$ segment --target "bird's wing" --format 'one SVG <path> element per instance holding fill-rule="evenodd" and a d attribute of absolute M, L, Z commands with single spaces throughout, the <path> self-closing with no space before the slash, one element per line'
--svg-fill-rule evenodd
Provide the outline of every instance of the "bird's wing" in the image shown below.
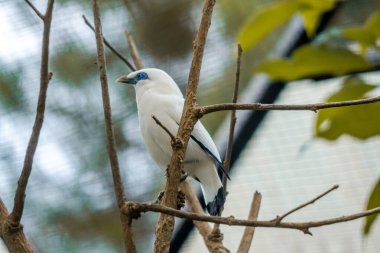
<path fill-rule="evenodd" d="M 191 135 L 191 139 L 213 160 L 218 169 L 219 169 L 226 175 L 229 180 L 230 178 L 228 174 L 225 170 L 218 151 L 216 145 L 207 131 L 200 121 L 198 121 L 194 127 L 194 129 Z"/>

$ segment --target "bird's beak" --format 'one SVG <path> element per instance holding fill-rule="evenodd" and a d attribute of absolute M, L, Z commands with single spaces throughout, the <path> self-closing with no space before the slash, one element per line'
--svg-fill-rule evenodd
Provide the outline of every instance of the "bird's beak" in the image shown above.
<path fill-rule="evenodd" d="M 133 78 L 128 78 L 128 76 L 124 75 L 116 79 L 116 82 L 119 83 L 132 84 L 136 84 L 136 80 Z"/>

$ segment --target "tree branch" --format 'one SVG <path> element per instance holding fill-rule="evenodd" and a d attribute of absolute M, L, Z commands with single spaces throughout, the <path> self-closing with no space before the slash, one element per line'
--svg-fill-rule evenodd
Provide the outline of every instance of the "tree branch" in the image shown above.
<path fill-rule="evenodd" d="M 228 141 L 225 158 L 223 164 L 224 169 L 226 173 L 223 173 L 222 182 L 225 193 L 226 196 L 227 194 L 227 174 L 229 173 L 233 147 L 233 143 L 235 127 L 237 119 L 236 116 L 236 110 L 232 110 L 230 118 L 230 122 L 229 131 Z M 237 61 L 234 90 L 233 94 L 232 103 L 236 104 L 238 95 L 240 76 L 240 69 L 241 61 L 242 49 L 240 44 L 238 44 L 237 49 Z M 217 235 L 221 233 L 220 232 L 219 228 L 219 224 L 214 224 L 214 225 L 212 233 L 220 238 L 223 236 Z"/>
<path fill-rule="evenodd" d="M 290 229 L 299 230 L 307 234 L 312 235 L 309 230 L 311 228 L 319 227 L 345 222 L 380 213 L 380 207 L 357 213 L 345 216 L 322 220 L 315 221 L 301 222 L 277 222 L 273 220 L 267 221 L 253 221 L 249 220 L 237 219 L 232 216 L 226 217 L 213 216 L 203 215 L 191 212 L 186 212 L 178 210 L 158 204 L 149 204 L 133 202 L 126 202 L 123 209 L 123 212 L 127 212 L 127 210 L 131 210 L 134 212 L 147 212 L 149 211 L 162 213 L 180 218 L 184 218 L 199 221 L 218 223 L 233 226 L 265 227 L 281 228 L 285 228 Z"/>
<path fill-rule="evenodd" d="M 223 245 L 222 241 L 218 240 L 212 240 L 212 237 L 210 237 L 211 233 L 212 233 L 210 225 L 206 222 L 203 222 L 194 220 L 193 222 L 196 227 L 200 233 L 205 243 L 205 244 L 210 252 L 227 253 L 231 252 Z M 188 182 L 184 181 L 180 184 L 181 189 L 184 193 L 185 194 L 187 203 L 193 213 L 202 214 L 204 214 L 203 209 L 196 195 L 192 190 Z"/>
<path fill-rule="evenodd" d="M 366 104 L 375 103 L 380 101 L 380 96 L 377 97 L 346 101 L 338 102 L 319 103 L 311 104 L 290 105 L 286 104 L 263 104 L 259 103 L 245 104 L 237 104 L 231 103 L 217 104 L 205 106 L 198 106 L 198 118 L 200 118 L 207 114 L 214 112 L 220 111 L 231 110 L 259 110 L 263 111 L 272 110 L 307 110 L 316 112 L 317 111 L 323 109 L 350 106 Z"/>
<path fill-rule="evenodd" d="M 198 32 L 194 44 L 194 49 L 192 63 L 190 68 L 189 79 L 186 91 L 184 107 L 177 135 L 177 139 L 181 141 L 184 145 L 179 147 L 173 146 L 173 152 L 170 164 L 167 171 L 167 180 L 165 190 L 163 203 L 166 206 L 174 208 L 176 204 L 177 194 L 180 179 L 182 162 L 185 156 L 188 141 L 197 119 L 196 109 L 197 91 L 202 60 L 207 34 L 211 23 L 211 19 L 215 0 L 205 0 Z M 165 214 L 161 214 L 158 222 L 156 226 L 156 238 L 154 246 L 154 252 L 159 253 L 165 253 L 169 251 L 170 243 L 174 227 L 174 218 Z"/>
<path fill-rule="evenodd" d="M 171 139 L 171 141 L 173 144 L 176 140 L 175 136 L 158 120 L 155 116 L 156 115 L 151 115 L 153 119 L 156 123 L 159 126 L 168 134 Z"/>
<path fill-rule="evenodd" d="M 136 70 L 130 62 L 119 52 L 110 44 L 104 36 L 102 36 L 102 39 L 105 45 L 121 60 L 126 64 L 131 71 L 135 71 Z M 91 23 L 88 20 L 85 15 L 82 15 L 82 17 L 86 25 L 95 33 L 95 30 Z"/>
<path fill-rule="evenodd" d="M 248 253 L 249 250 L 251 246 L 254 234 L 255 228 L 256 227 L 246 227 L 243 235 L 238 248 L 237 253 Z M 255 221 L 257 220 L 258 215 L 261 203 L 261 199 L 262 199 L 261 193 L 260 193 L 256 191 L 253 198 L 248 218 L 248 220 Z"/>
<path fill-rule="evenodd" d="M 109 96 L 106 66 L 106 62 L 103 43 L 104 38 L 102 32 L 100 13 L 97 0 L 93 0 L 93 7 L 95 30 L 97 50 L 97 60 L 102 93 L 103 107 L 104 111 L 107 145 L 114 185 L 114 189 L 120 213 L 121 213 L 120 217 L 123 229 L 125 248 L 128 253 L 136 253 L 136 248 L 133 239 L 131 228 L 131 219 L 128 212 L 122 215 L 121 209 L 126 199 L 124 192 L 124 187 L 121 178 L 119 164 L 117 156 L 113 127 L 112 126 L 112 118 L 110 100 Z"/>
<path fill-rule="evenodd" d="M 135 65 L 137 70 L 143 68 L 143 65 L 141 60 L 136 46 L 133 38 L 132 34 L 127 31 L 125 31 L 125 36 L 126 36 L 129 47 L 131 57 L 132 57 L 134 64 Z"/>
<path fill-rule="evenodd" d="M 230 165 L 232 154 L 233 146 L 233 142 L 235 127 L 237 119 L 236 118 L 236 110 L 232 110 L 230 120 L 230 127 L 229 131 L 228 144 L 224 161 L 224 168 L 226 171 L 226 173 L 229 173 Z M 239 89 L 240 75 L 241 57 L 242 53 L 242 48 L 240 44 L 238 44 L 237 64 L 236 69 L 235 82 L 233 96 L 232 103 L 235 104 L 237 103 L 238 93 Z M 223 180 L 223 185 L 226 192 L 227 192 L 227 177 L 224 173 Z"/>
<path fill-rule="evenodd" d="M 20 226 L 20 221 L 24 210 L 25 194 L 28 181 L 32 168 L 34 155 L 37 148 L 40 133 L 42 128 L 44 117 L 48 84 L 52 74 L 48 72 L 49 56 L 49 44 L 52 15 L 54 0 L 49 0 L 45 14 L 42 19 L 44 24 L 41 59 L 40 74 L 40 86 L 35 119 L 34 124 L 25 155 L 24 162 L 21 174 L 19 178 L 14 200 L 14 205 L 9 218 L 11 225 L 16 228 Z"/>
<path fill-rule="evenodd" d="M 5 245 L 10 253 L 33 253 L 34 251 L 33 247 L 30 244 L 25 235 L 21 226 L 17 229 L 13 229 L 13 227 L 9 219 L 8 211 L 6 207 L 1 198 L 0 199 L 0 237 L 2 238 Z"/>
<path fill-rule="evenodd" d="M 277 222 L 281 222 L 284 218 L 293 213 L 311 204 L 312 204 L 321 198 L 328 194 L 334 190 L 338 189 L 339 187 L 339 185 L 335 185 L 328 190 L 321 194 L 309 201 L 303 204 L 302 204 L 295 208 L 289 211 L 281 216 L 277 216 L 273 221 Z"/>
<path fill-rule="evenodd" d="M 45 17 L 40 11 L 39 13 L 39 11 L 29 0 L 25 0 L 25 1 L 31 8 L 39 18 L 43 21 L 44 21 Z"/>
<path fill-rule="evenodd" d="M 54 0 L 48 0 L 45 16 L 41 14 L 30 1 L 26 0 L 24 1 L 31 7 L 38 17 L 40 17 L 43 22 L 44 26 L 42 42 L 41 62 L 40 71 L 40 87 L 34 124 L 27 148 L 21 174 L 19 178 L 14 200 L 13 211 L 9 214 L 5 205 L 0 198 L 0 235 L 9 251 L 12 253 L 33 253 L 34 249 L 26 238 L 26 237 L 23 231 L 23 227 L 20 222 L 23 214 L 25 199 L 25 194 L 28 181 L 32 168 L 34 155 L 37 148 L 40 133 L 42 128 L 44 117 L 48 84 L 53 74 L 48 72 L 49 54 L 49 46 L 50 32 Z"/>

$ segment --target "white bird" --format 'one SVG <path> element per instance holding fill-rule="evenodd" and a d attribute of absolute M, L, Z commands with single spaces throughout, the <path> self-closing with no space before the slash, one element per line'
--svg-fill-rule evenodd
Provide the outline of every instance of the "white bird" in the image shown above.
<path fill-rule="evenodd" d="M 165 72 L 159 69 L 151 68 L 147 68 L 119 77 L 115 82 L 130 84 L 134 85 L 136 92 L 136 98 L 138 113 L 139 123 L 144 143 L 151 156 L 160 168 L 165 171 L 170 162 L 172 151 L 170 136 L 159 126 L 152 119 L 153 114 L 175 137 L 178 130 L 184 104 L 184 98 L 179 88 L 173 79 Z M 195 125 L 189 141 L 184 161 L 184 171 L 190 176 L 200 182 L 207 209 L 210 215 L 220 215 L 223 209 L 225 198 L 225 193 L 220 179 L 217 172 L 218 167 L 224 172 L 220 157 L 217 148 L 209 134 L 199 120 Z"/>

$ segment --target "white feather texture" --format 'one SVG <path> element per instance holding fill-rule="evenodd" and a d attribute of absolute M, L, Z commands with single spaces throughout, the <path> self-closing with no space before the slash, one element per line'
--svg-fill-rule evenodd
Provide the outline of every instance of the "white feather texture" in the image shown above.
<path fill-rule="evenodd" d="M 165 171 L 170 162 L 172 153 L 171 140 L 169 136 L 161 127 L 156 124 L 152 118 L 152 114 L 175 136 L 177 133 L 184 103 L 183 95 L 174 80 L 164 71 L 157 69 L 149 68 L 130 73 L 128 76 L 123 76 L 118 79 L 118 82 L 135 84 L 137 106 L 139 122 L 144 143 L 150 154 L 159 167 Z M 213 215 L 220 214 L 223 207 L 225 197 L 221 182 L 217 173 L 215 162 L 199 144 L 190 138 L 188 145 L 184 162 L 184 170 L 192 177 L 200 181 L 203 193 L 209 213 Z M 194 127 L 192 135 L 197 141 L 201 143 L 220 161 L 219 153 L 211 137 L 199 120 Z"/>

